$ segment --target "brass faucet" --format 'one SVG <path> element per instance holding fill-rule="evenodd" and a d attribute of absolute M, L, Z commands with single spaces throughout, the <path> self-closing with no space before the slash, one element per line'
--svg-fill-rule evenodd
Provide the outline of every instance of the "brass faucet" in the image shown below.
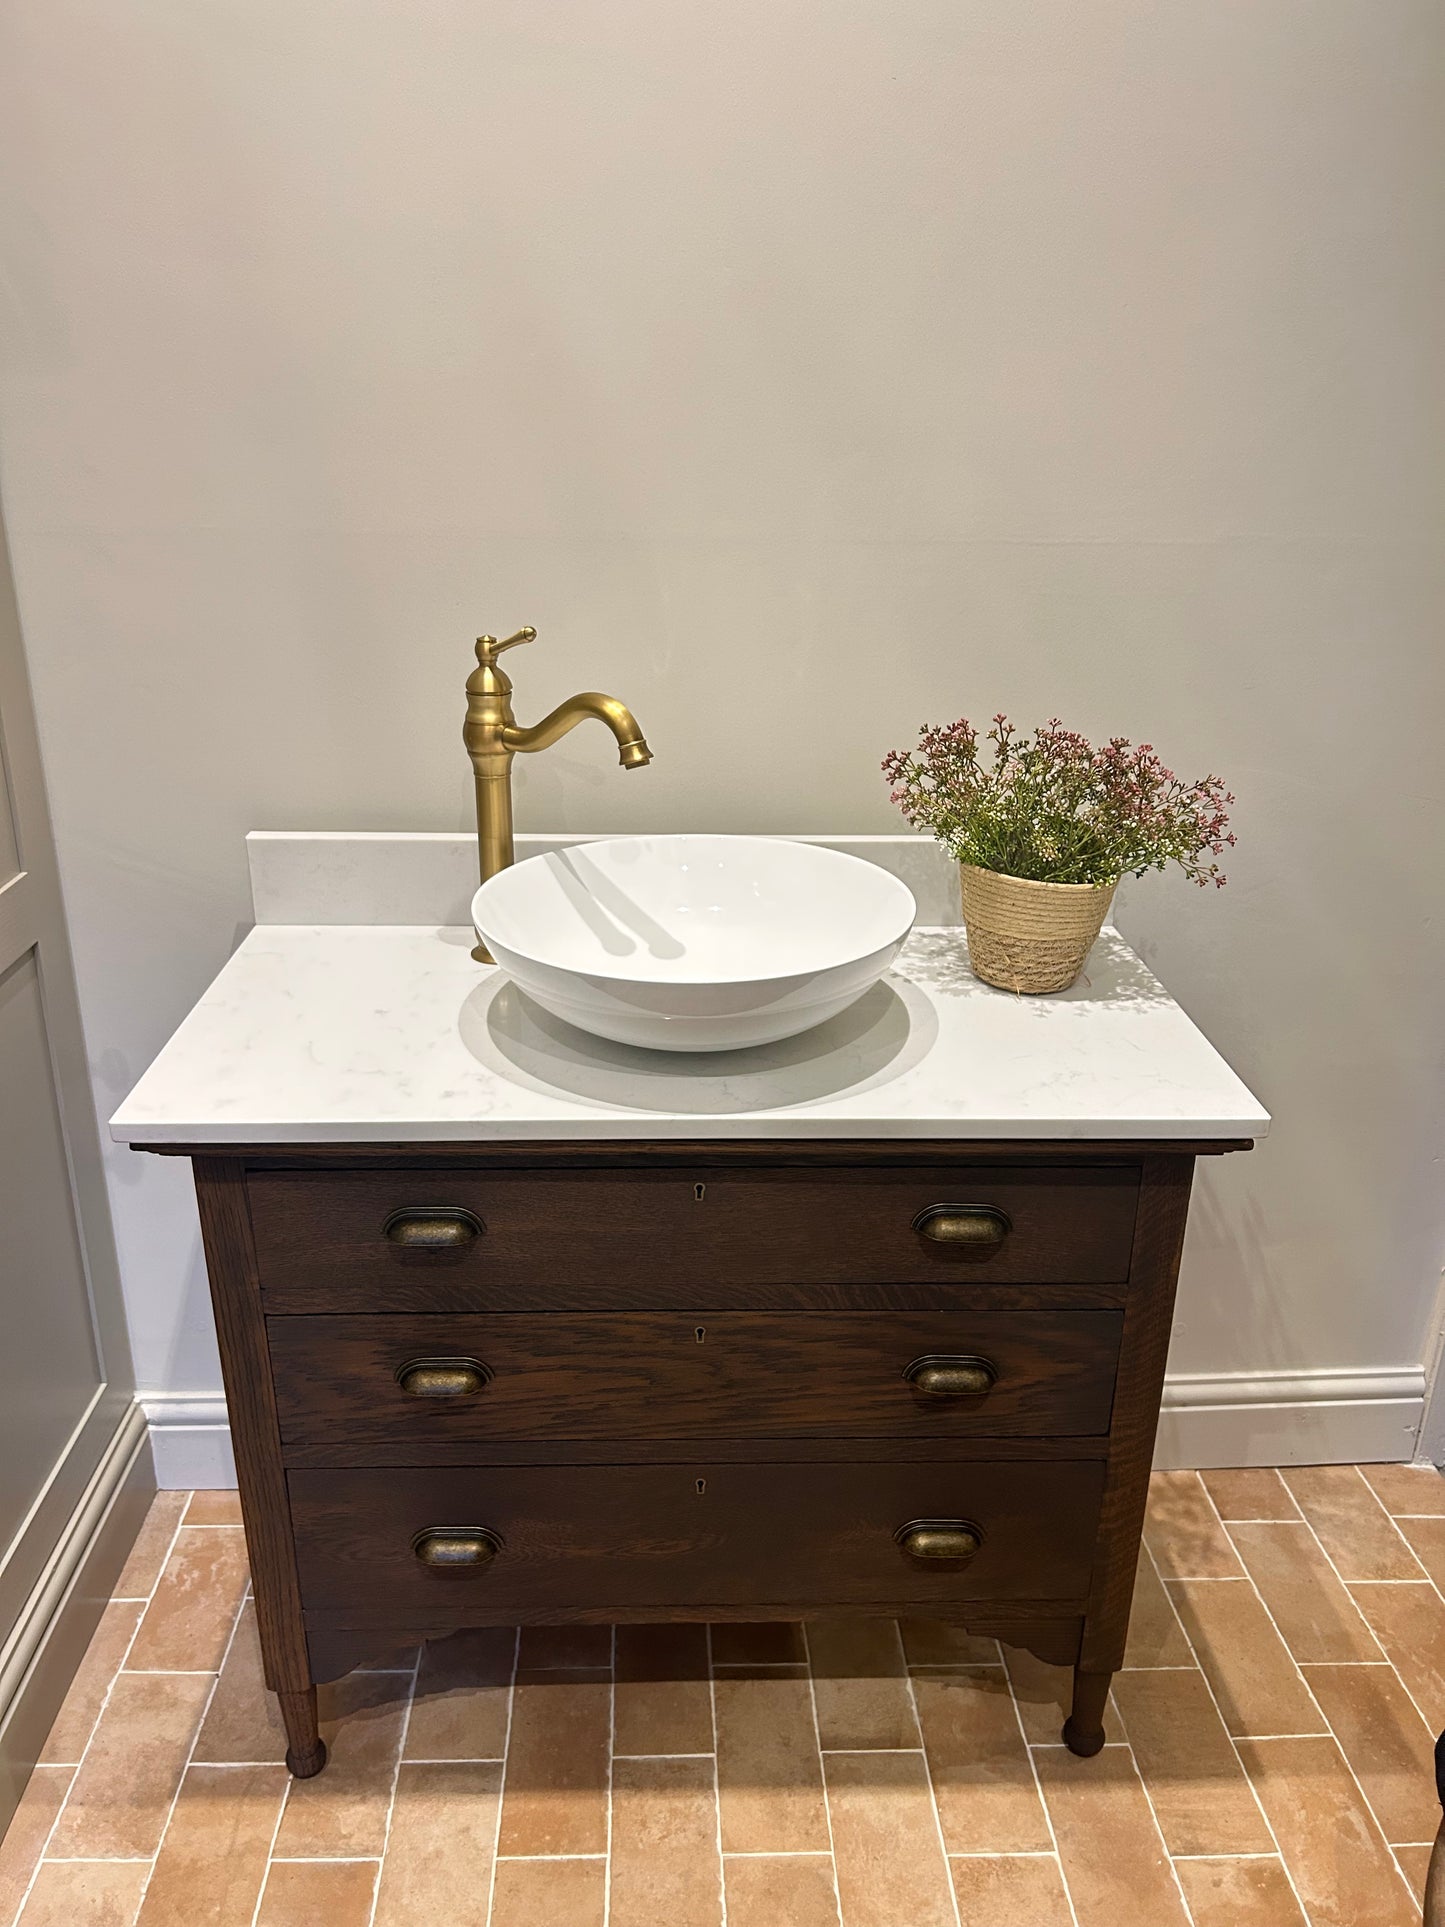
<path fill-rule="evenodd" d="M 584 692 L 567 699 L 536 725 L 525 729 L 516 723 L 511 702 L 513 684 L 496 660 L 504 650 L 533 641 L 537 631 L 529 625 L 502 641 L 488 634 L 476 639 L 477 666 L 467 681 L 468 706 L 462 735 L 474 769 L 481 881 L 486 881 L 515 862 L 510 768 L 515 754 L 544 750 L 588 717 L 596 717 L 611 729 L 618 743 L 620 764 L 625 768 L 640 768 L 651 761 L 651 752 L 632 714 L 619 700 L 596 692 Z M 472 954 L 479 962 L 495 961 L 480 941 Z"/>

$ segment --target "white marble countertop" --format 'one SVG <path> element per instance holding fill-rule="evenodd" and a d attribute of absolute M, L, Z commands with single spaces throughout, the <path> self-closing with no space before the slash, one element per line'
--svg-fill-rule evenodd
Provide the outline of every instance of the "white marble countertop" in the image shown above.
<path fill-rule="evenodd" d="M 1075 988 L 1046 998 L 1019 997 L 986 987 L 971 974 L 960 928 L 916 929 L 894 971 L 847 1012 L 801 1037 L 746 1052 L 682 1057 L 593 1041 L 527 1004 L 499 969 L 474 963 L 470 929 L 429 925 L 271 924 L 254 928 L 112 1119 L 113 1137 L 135 1145 L 657 1138 L 691 1139 L 888 1137 L 1071 1140 L 1255 1139 L 1269 1128 L 1267 1112 L 1116 932 L 1106 928 Z"/>

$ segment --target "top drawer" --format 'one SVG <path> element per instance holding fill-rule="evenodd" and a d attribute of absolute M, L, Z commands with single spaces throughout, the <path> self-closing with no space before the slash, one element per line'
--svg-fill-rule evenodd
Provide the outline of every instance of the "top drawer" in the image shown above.
<path fill-rule="evenodd" d="M 261 1287 L 267 1311 L 721 1308 L 729 1285 L 1112 1283 L 1128 1276 L 1139 1181 L 1134 1165 L 1014 1166 L 980 1164 L 816 1171 L 496 1172 L 423 1169 L 351 1174 L 256 1173 L 249 1187 Z M 459 1240 L 438 1246 L 406 1241 L 439 1235 Z"/>

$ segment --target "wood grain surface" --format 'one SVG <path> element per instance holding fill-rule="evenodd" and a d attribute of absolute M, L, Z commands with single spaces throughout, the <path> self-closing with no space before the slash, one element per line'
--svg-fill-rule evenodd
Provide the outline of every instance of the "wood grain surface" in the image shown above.
<path fill-rule="evenodd" d="M 249 1198 L 266 1309 L 293 1313 L 390 1309 L 510 1309 L 663 1308 L 685 1292 L 687 1308 L 711 1309 L 710 1295 L 735 1283 L 1099 1282 L 1124 1280 L 1128 1272 L 1138 1194 L 1138 1166 L 1104 1164 L 835 1170 L 789 1173 L 765 1170 L 696 1174 L 694 1170 L 611 1173 L 441 1170 L 252 1175 Z M 417 1250 L 390 1242 L 383 1228 L 399 1209 L 462 1207 L 482 1222 L 483 1234 L 455 1249 Z M 936 1242 L 912 1228 L 918 1214 L 939 1203 L 1003 1211 L 1012 1226 L 1001 1245 L 981 1250 Z"/>
<path fill-rule="evenodd" d="M 1108 1431 L 1122 1313 L 1025 1311 L 957 1313 L 637 1313 L 273 1318 L 269 1334 L 283 1444 L 289 1448 L 346 1443 L 358 1464 L 406 1463 L 417 1446 L 489 1440 L 751 1437 L 875 1433 L 930 1439 L 993 1434 L 1091 1435 Z M 985 1359 L 997 1375 L 987 1393 L 956 1398 L 924 1397 L 904 1375 L 911 1364 L 930 1355 Z M 490 1375 L 470 1394 L 441 1398 L 414 1395 L 398 1381 L 409 1362 L 449 1358 L 480 1363 Z"/>

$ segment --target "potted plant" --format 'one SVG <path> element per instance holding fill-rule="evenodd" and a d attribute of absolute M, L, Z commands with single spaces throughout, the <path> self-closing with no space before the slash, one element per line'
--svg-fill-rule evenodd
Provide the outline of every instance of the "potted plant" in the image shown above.
<path fill-rule="evenodd" d="M 1055 719 L 1024 736 L 1000 713 L 986 734 L 991 756 L 968 720 L 922 729 L 916 750 L 891 752 L 882 762 L 892 797 L 912 826 L 930 831 L 961 864 L 963 913 L 972 967 L 988 983 L 1017 992 L 1040 993 L 1068 988 L 1081 972 L 1122 876 L 1177 862 L 1201 886 L 1226 882 L 1214 859 L 1235 842 L 1225 810 L 1236 800 L 1213 775 L 1188 784 L 1163 765 L 1151 746 L 1116 737 L 1098 749 Z"/>

